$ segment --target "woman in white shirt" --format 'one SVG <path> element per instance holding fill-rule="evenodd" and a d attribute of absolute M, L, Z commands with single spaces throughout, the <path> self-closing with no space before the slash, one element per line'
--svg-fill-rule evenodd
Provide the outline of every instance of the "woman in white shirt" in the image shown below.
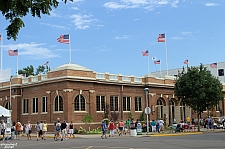
<path fill-rule="evenodd" d="M 27 125 L 26 123 L 26 128 L 25 128 L 27 136 L 28 141 L 29 140 L 32 140 L 31 135 L 31 131 L 32 125 L 31 125 L 29 120 Z"/>

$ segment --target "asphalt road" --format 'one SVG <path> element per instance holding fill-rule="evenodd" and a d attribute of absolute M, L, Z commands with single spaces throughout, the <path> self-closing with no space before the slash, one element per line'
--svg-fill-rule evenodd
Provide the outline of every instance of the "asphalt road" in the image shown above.
<path fill-rule="evenodd" d="M 219 133 L 207 133 L 191 135 L 175 136 L 169 136 L 153 137 L 145 136 L 137 137 L 123 136 L 121 137 L 117 136 L 105 139 L 101 139 L 100 136 L 96 138 L 80 138 L 70 139 L 63 141 L 54 141 L 51 137 L 46 140 L 42 140 L 36 141 L 33 137 L 33 140 L 26 140 L 25 137 L 20 140 L 13 140 L 9 142 L 9 146 L 13 144 L 15 149 L 225 149 L 225 132 Z M 5 148 L 3 143 L 1 140 L 0 144 L 0 148 Z"/>

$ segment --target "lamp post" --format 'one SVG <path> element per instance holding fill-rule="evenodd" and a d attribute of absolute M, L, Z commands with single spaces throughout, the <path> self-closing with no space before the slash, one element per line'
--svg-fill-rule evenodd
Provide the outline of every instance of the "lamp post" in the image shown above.
<path fill-rule="evenodd" d="M 150 108 L 148 106 L 148 94 L 149 88 L 145 88 L 144 90 L 146 95 L 146 106 L 145 111 L 146 115 L 147 127 L 147 136 L 149 133 L 149 125 L 148 118 L 148 114 L 150 114 Z"/>

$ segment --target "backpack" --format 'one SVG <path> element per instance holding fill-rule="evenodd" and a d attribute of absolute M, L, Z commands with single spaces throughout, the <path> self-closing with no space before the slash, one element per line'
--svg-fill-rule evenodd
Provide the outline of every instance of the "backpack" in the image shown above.
<path fill-rule="evenodd" d="M 56 131 L 59 131 L 61 128 L 59 124 L 56 126 Z"/>

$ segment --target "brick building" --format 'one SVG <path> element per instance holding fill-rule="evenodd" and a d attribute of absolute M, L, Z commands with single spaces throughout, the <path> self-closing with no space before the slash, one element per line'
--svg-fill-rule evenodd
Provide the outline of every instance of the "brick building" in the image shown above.
<path fill-rule="evenodd" d="M 0 105 L 10 110 L 10 101 L 11 101 L 12 113 L 12 121 L 20 120 L 21 122 L 26 124 L 29 119 L 34 125 L 37 121 L 46 120 L 50 127 L 51 132 L 53 129 L 53 125 L 57 118 L 68 121 L 73 121 L 77 129 L 81 126 L 86 127 L 82 120 L 86 114 L 91 114 L 93 118 L 92 128 L 97 128 L 93 125 L 99 125 L 106 111 L 106 105 L 109 105 L 109 110 L 114 112 L 119 112 L 119 119 L 127 119 L 130 112 L 135 120 L 139 118 L 147 103 L 151 110 L 149 117 L 150 120 L 158 118 L 166 118 L 166 123 L 171 124 L 174 118 L 178 121 L 187 116 L 197 118 L 195 113 L 188 107 L 176 101 L 174 94 L 174 82 L 175 78 L 172 76 L 166 76 L 163 78 L 158 78 L 151 75 L 147 75 L 143 77 L 127 76 L 104 73 L 98 73 L 76 64 L 65 64 L 54 69 L 45 74 L 23 78 L 20 76 L 13 76 L 11 83 L 11 99 L 10 98 L 10 82 L 6 82 L 0 83 Z M 225 99 L 218 106 L 211 111 L 205 111 L 202 115 L 204 118 L 209 113 L 214 116 L 224 115 L 225 106 L 224 108 Z M 148 101 L 146 103 L 146 95 L 145 88 L 150 88 L 147 97 Z"/>

